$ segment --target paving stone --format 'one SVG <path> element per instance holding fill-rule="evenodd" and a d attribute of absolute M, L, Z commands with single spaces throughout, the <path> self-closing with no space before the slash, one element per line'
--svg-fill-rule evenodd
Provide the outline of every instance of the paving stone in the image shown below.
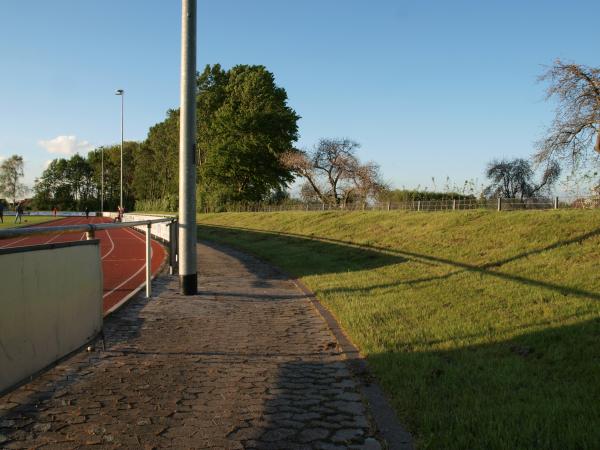
<path fill-rule="evenodd" d="M 370 450 L 380 450 L 354 380 L 339 351 L 330 351 L 337 346 L 334 337 L 307 297 L 288 279 L 270 267 L 242 253 L 199 244 L 199 295 L 186 297 L 179 295 L 178 277 L 163 275 L 154 281 L 152 300 L 136 297 L 105 321 L 107 352 L 98 345 L 93 355 L 80 352 L 0 399 L 0 448 L 25 448 L 49 445 L 58 448 L 74 448 L 93 445 L 97 448 L 140 448 L 301 449 L 336 450 L 353 446 Z"/>
<path fill-rule="evenodd" d="M 307 428 L 309 429 L 302 430 L 299 435 L 299 441 L 304 443 L 319 440 L 325 439 L 330 433 L 330 431 L 324 428 Z"/>
<path fill-rule="evenodd" d="M 342 443 L 347 443 L 361 437 L 364 433 L 362 429 L 342 429 L 337 431 L 336 431 L 332 438 L 333 442 Z"/>

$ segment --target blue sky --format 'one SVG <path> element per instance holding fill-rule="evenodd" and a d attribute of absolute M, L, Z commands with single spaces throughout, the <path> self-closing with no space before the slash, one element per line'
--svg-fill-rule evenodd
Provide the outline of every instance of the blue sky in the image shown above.
<path fill-rule="evenodd" d="M 321 137 L 349 137 L 361 143 L 360 157 L 380 163 L 385 178 L 396 187 L 432 186 L 434 176 L 439 189 L 448 175 L 457 184 L 476 178 L 482 183 L 484 165 L 494 157 L 529 156 L 553 116 L 553 104 L 544 101 L 544 86 L 535 80 L 556 57 L 598 67 L 600 1 L 469 1 L 245 0 L 216 1 L 198 0 L 198 67 L 219 62 L 226 67 L 238 64 L 264 64 L 288 92 L 290 105 L 301 115 L 299 147 L 310 147 Z M 126 92 L 126 140 L 143 140 L 150 126 L 163 119 L 167 109 L 179 106 L 180 1 L 176 0 L 0 0 L 0 158 L 22 153 L 26 161 L 26 181 L 31 184 L 48 160 L 75 151 L 84 153 L 91 147 L 115 143 L 120 139 L 120 103 L 113 90 L 123 88 Z"/>

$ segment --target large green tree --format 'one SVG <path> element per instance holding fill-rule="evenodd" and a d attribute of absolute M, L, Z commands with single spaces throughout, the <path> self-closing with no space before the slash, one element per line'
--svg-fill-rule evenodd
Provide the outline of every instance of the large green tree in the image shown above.
<path fill-rule="evenodd" d="M 215 111 L 207 131 L 210 142 L 200 166 L 200 178 L 201 200 L 210 203 L 223 203 L 243 201 L 260 201 L 276 190 L 293 180 L 291 173 L 280 161 L 280 155 L 292 148 L 292 144 L 297 138 L 297 121 L 299 117 L 287 104 L 287 95 L 284 89 L 276 86 L 273 75 L 262 66 L 242 66 L 233 67 L 227 74 L 227 81 L 219 108 Z M 198 96 L 202 99 L 202 93 Z"/>
<path fill-rule="evenodd" d="M 284 89 L 276 85 L 273 75 L 263 66 L 238 65 L 227 71 L 218 65 L 208 66 L 197 77 L 197 130 L 198 198 L 201 205 L 216 205 L 225 203 L 262 200 L 286 186 L 293 178 L 290 171 L 280 163 L 280 155 L 291 148 L 297 137 L 297 122 L 299 117 L 287 103 L 287 95 Z M 151 128 L 147 139 L 142 145 L 136 165 L 134 185 L 136 199 L 157 199 L 177 195 L 179 127 L 179 114 L 177 110 L 170 110 L 165 120 Z"/>

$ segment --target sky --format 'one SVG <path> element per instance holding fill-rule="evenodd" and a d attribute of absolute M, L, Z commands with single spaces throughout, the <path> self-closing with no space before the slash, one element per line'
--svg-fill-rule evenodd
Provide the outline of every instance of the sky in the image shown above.
<path fill-rule="evenodd" d="M 461 185 L 466 179 L 484 183 L 484 165 L 496 157 L 529 157 L 554 117 L 554 104 L 545 100 L 545 86 L 536 80 L 556 58 L 598 67 L 600 1 L 549 1 L 301 0 L 198 0 L 198 68 L 217 63 L 227 68 L 237 64 L 263 64 L 275 75 L 277 83 L 288 91 L 289 104 L 300 115 L 298 147 L 309 149 L 322 137 L 348 137 L 360 143 L 359 157 L 380 163 L 384 179 L 394 187 L 441 189 L 449 176 L 451 184 Z M 50 160 L 120 142 L 120 97 L 113 95 L 116 89 L 125 89 L 125 140 L 144 140 L 151 125 L 163 120 L 168 109 L 179 106 L 180 35 L 181 5 L 177 0 L 0 0 L 0 159 L 17 153 L 25 157 L 25 180 L 30 186 Z"/>

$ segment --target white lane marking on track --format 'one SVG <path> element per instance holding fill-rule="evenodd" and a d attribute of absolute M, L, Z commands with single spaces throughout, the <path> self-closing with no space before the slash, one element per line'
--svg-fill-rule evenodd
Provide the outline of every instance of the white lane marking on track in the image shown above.
<path fill-rule="evenodd" d="M 144 263 L 140 268 L 140 269 L 127 279 L 107 293 L 103 295 L 103 299 L 110 295 L 117 290 L 136 276 L 143 270 L 145 270 L 145 257 L 144 259 L 140 261 L 144 261 Z M 134 232 L 132 231 L 128 228 L 124 228 L 125 231 L 127 231 L 131 234 L 145 243 L 145 239 L 140 237 Z M 152 256 L 153 250 L 151 246 L 151 258 Z M 145 281 L 144 283 L 141 284 L 145 284 Z"/>
<path fill-rule="evenodd" d="M 0 248 L 7 248 L 12 245 L 22 241 L 28 238 L 29 237 L 26 237 L 19 239 L 15 241 L 10 242 L 4 245 L 0 246 Z"/>
<path fill-rule="evenodd" d="M 145 242 L 146 244 L 145 236 L 144 238 L 140 237 L 137 233 L 133 231 L 129 228 L 125 228 L 123 229 L 129 232 L 129 233 L 133 235 L 144 243 L 144 254 L 145 252 Z M 154 252 L 153 251 L 152 244 L 151 247 L 151 255 L 150 253 L 151 260 Z M 144 258 L 145 260 L 145 255 Z"/>
<path fill-rule="evenodd" d="M 124 228 L 124 230 L 125 230 L 131 234 L 138 239 L 145 243 L 145 238 L 140 237 L 139 234 L 133 231 L 129 228 Z"/>
<path fill-rule="evenodd" d="M 111 243 L 111 248 L 105 255 L 101 257 L 101 260 L 103 260 L 114 250 L 115 246 L 114 242 L 112 239 L 108 230 L 105 230 L 106 233 Z"/>
<path fill-rule="evenodd" d="M 55 235 L 43 244 L 47 244 L 51 242 L 61 236 L 65 232 L 61 232 Z M 77 219 L 68 218 L 67 220 L 69 221 L 66 225 L 73 225 L 78 224 L 79 220 Z M 65 224 L 63 221 L 63 225 L 65 225 Z"/>
<path fill-rule="evenodd" d="M 135 277 L 143 270 L 145 269 L 145 263 L 140 269 L 127 279 L 113 289 L 109 292 L 103 295 L 103 299 L 110 295 L 128 282 Z"/>
<path fill-rule="evenodd" d="M 15 241 L 10 242 L 1 246 L 0 247 L 1 248 L 7 248 L 14 244 L 21 242 L 27 239 L 32 236 L 28 236 L 24 237 Z M 66 218 L 68 219 L 61 219 L 64 220 L 70 220 L 70 218 Z M 52 237 L 54 238 L 58 237 L 56 236 Z M 44 226 L 43 224 L 42 226 Z M 50 242 L 49 240 L 48 242 Z"/>

